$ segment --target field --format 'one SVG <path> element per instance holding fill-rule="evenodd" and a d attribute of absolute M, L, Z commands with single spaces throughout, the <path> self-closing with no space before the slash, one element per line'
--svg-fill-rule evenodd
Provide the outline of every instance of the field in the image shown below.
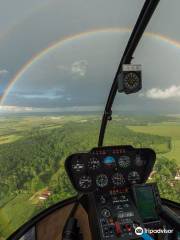
<path fill-rule="evenodd" d="M 14 116 L 0 117 L 0 199 L 0 239 L 5 239 L 14 231 L 40 211 L 57 202 L 76 194 L 70 183 L 64 169 L 64 161 L 68 155 L 78 151 L 83 151 L 88 150 L 97 145 L 100 123 L 100 117 L 95 115 L 71 115 L 63 116 L 55 114 L 54 115 Z M 180 118 L 160 116 L 114 116 L 114 120 L 108 126 L 105 141 L 105 145 L 131 144 L 136 147 L 150 147 L 156 150 L 157 154 L 157 163 L 155 167 L 156 174 L 153 180 L 158 182 L 162 196 L 177 201 L 179 200 L 179 182 L 175 182 L 174 178 L 180 165 L 179 155 L 180 151 Z M 52 194 L 46 200 L 42 200 L 41 197 L 46 190 Z"/>
<path fill-rule="evenodd" d="M 162 136 L 170 136 L 171 138 L 171 151 L 170 151 L 167 153 L 163 154 L 163 156 L 167 157 L 167 158 L 176 160 L 176 161 L 180 166 L 180 126 L 179 122 L 175 123 L 173 122 L 171 123 L 167 122 L 163 122 L 165 123 L 157 124 L 149 124 L 146 126 L 128 126 L 128 128 L 134 131 L 144 133 L 157 135 Z"/>
<path fill-rule="evenodd" d="M 19 228 L 19 224 L 20 222 L 24 222 L 34 214 L 35 212 L 36 207 L 30 202 L 28 194 L 19 194 L 19 195 L 15 197 L 0 209 L 0 219 L 1 223 L 0 228 L 0 232 L 3 233 L 4 236 L 8 236 L 10 232 L 13 232 L 15 228 L 16 229 Z M 10 218 L 9 216 L 14 216 Z"/>

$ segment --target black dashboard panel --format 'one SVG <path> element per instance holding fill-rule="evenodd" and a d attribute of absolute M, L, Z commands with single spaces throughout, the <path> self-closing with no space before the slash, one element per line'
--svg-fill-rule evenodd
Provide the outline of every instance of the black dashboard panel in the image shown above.
<path fill-rule="evenodd" d="M 98 189 L 107 190 L 114 187 L 115 188 L 127 187 L 133 184 L 138 183 L 144 183 L 147 179 L 154 165 L 156 157 L 155 153 L 153 150 L 146 148 L 134 148 L 131 146 L 116 146 L 112 147 L 108 147 L 94 148 L 89 152 L 85 153 L 80 153 L 74 154 L 68 157 L 65 162 L 66 170 L 73 185 L 78 192 L 88 193 L 94 191 Z"/>

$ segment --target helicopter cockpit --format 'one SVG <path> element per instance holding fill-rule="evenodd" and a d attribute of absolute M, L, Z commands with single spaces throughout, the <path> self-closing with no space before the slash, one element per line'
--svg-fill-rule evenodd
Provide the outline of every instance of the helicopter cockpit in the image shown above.
<path fill-rule="evenodd" d="M 161 148 L 163 140 L 161 136 L 157 135 L 157 139 L 154 138 L 152 133 L 146 136 L 143 132 L 138 135 L 130 133 L 131 123 L 123 136 L 124 137 L 123 144 L 119 144 L 116 140 L 121 138 L 121 132 L 113 132 L 117 137 L 112 145 L 108 144 L 103 145 L 108 123 L 112 120 L 112 109 L 116 95 L 121 96 L 123 93 L 127 97 L 139 92 L 143 87 L 143 80 L 142 67 L 139 63 L 134 65 L 134 53 L 160 1 L 161 0 L 146 0 L 144 4 L 132 32 L 129 28 L 124 31 L 131 34 L 128 41 L 113 81 L 104 110 L 100 127 L 98 145 L 92 148 L 84 133 L 83 137 L 90 149 L 85 151 L 79 151 L 78 141 L 72 153 L 66 156 L 63 166 L 74 190 L 76 195 L 55 204 L 39 213 L 13 233 L 7 240 L 119 240 L 180 240 L 180 206 L 177 202 L 165 199 L 161 195 L 158 185 L 156 181 L 150 181 L 152 175 L 155 171 L 153 170 L 156 163 L 156 158 L 164 154 L 168 154 L 166 150 L 163 153 L 154 148 L 154 142 L 159 141 L 158 147 Z M 32 196 L 28 199 L 41 207 L 40 200 L 46 201 L 52 192 L 44 190 L 43 180 L 39 183 L 38 181 L 44 179 L 47 186 L 47 179 L 51 182 L 53 187 L 55 181 L 59 183 L 65 179 L 63 173 L 59 182 L 59 168 L 63 162 L 54 164 L 50 160 L 52 156 L 58 160 L 62 157 L 57 153 L 50 156 L 46 156 L 48 163 L 43 170 L 39 167 L 37 171 L 39 175 L 35 176 L 31 184 L 36 186 Z M 63 95 L 65 91 L 65 81 L 72 85 L 70 81 L 64 78 L 60 94 L 57 98 L 62 101 L 61 111 L 65 105 L 70 112 L 78 103 L 79 99 L 76 95 L 75 105 L 64 104 Z M 47 136 L 45 131 L 49 128 L 54 131 L 51 136 L 56 133 L 56 128 L 61 129 L 65 121 L 60 116 L 61 127 L 55 122 L 53 126 L 43 127 L 43 130 L 38 130 L 41 135 L 40 140 L 45 141 Z M 71 67 L 71 72 L 84 76 L 83 66 L 86 67 L 87 63 L 81 61 L 82 66 L 81 70 L 76 62 Z M 53 147 L 44 152 L 44 156 L 53 149 L 63 153 L 63 147 L 47 141 L 47 146 Z M 91 97 L 91 103 L 93 103 L 93 92 L 90 90 L 83 94 L 82 102 Z M 142 143 L 144 138 L 151 138 L 150 146 L 145 148 Z M 69 136 L 73 132 L 70 120 L 66 126 Z M 63 66 L 58 66 L 56 71 L 63 70 L 64 75 L 70 70 Z M 81 126 L 76 122 L 77 131 L 73 137 L 77 139 Z M 127 142 L 127 136 L 133 137 L 133 142 L 138 143 L 135 147 L 131 142 Z M 165 144 L 167 148 L 171 149 L 171 141 L 167 137 Z M 74 49 L 71 46 L 69 52 L 74 51 L 77 55 L 77 47 L 79 43 L 76 43 Z M 49 165 L 53 165 L 54 169 L 53 175 L 49 177 L 50 172 Z M 68 103 L 73 101 L 68 91 L 66 98 Z M 171 181 L 168 186 L 178 188 L 178 184 Z M 48 95 L 49 100 L 55 100 L 57 92 L 53 95 Z M 90 127 L 92 122 L 90 117 L 89 128 L 92 133 L 91 137 L 95 138 L 93 130 Z M 33 145 L 33 139 L 29 138 L 26 142 L 29 146 Z M 80 86 L 87 88 L 87 84 L 77 80 Z M 56 63 L 59 56 L 54 57 L 53 53 L 50 58 Z M 72 92 L 79 87 L 73 82 Z M 46 59 L 40 63 L 48 68 Z M 27 194 L 30 185 L 26 184 L 25 189 Z M 66 137 L 66 133 L 62 131 L 62 136 L 61 140 Z M 142 101 L 143 93 L 137 96 Z M 37 99 L 43 102 L 44 95 Z M 54 52 L 58 44 L 51 47 Z M 148 126 L 149 122 L 146 124 L 142 121 L 141 125 Z M 69 182 L 65 187 L 68 193 Z M 77 119 L 83 124 L 87 121 Z M 39 55 L 47 57 L 45 52 Z M 26 99 L 32 99 L 30 93 Z M 35 171 L 34 169 L 31 175 L 34 177 Z M 30 71 L 27 74 L 27 80 L 30 75 Z M 68 146 L 69 139 L 64 145 Z M 99 88 L 95 94 L 98 96 Z M 9 101 L 13 99 L 13 93 L 11 97 Z M 127 122 L 126 117 L 122 121 Z M 36 71 L 41 73 L 37 67 Z M 42 162 L 40 156 L 38 161 Z M 41 171 L 47 172 L 43 175 Z M 19 74 L 21 76 L 25 71 Z M 116 125 L 119 126 L 119 120 Z M 100 49 L 99 55 L 102 54 Z M 43 188 L 43 195 L 41 192 Z"/>
<path fill-rule="evenodd" d="M 66 170 L 72 184 L 78 193 L 76 197 L 55 206 L 32 220 L 30 225 L 26 224 L 8 239 L 32 240 L 39 239 L 54 239 L 75 240 L 90 239 L 115 240 L 121 239 L 124 240 L 138 240 L 142 239 L 147 240 L 159 239 L 166 240 L 179 240 L 180 225 L 178 204 L 175 204 L 160 197 L 159 191 L 156 183 L 146 183 L 156 161 L 156 154 L 152 149 L 144 148 L 134 148 L 130 145 L 124 146 L 97 147 L 87 152 L 73 154 L 66 159 L 65 164 Z"/>
<path fill-rule="evenodd" d="M 153 150 L 144 148 L 136 149 L 131 146 L 114 146 L 108 147 L 95 148 L 87 153 L 79 153 L 71 155 L 66 161 L 66 169 L 73 185 L 77 192 L 85 194 L 84 200 L 82 197 L 82 204 L 87 211 L 92 235 L 92 239 L 140 239 L 155 239 L 149 236 L 150 229 L 154 229 L 154 233 L 159 233 L 168 227 L 172 230 L 167 231 L 167 239 L 176 239 L 176 232 L 179 228 L 179 223 L 178 216 L 173 212 L 163 205 L 156 183 L 145 184 L 154 166 L 156 155 Z M 65 237 L 70 232 L 66 228 Z M 174 230 L 174 236 L 172 233 Z"/>

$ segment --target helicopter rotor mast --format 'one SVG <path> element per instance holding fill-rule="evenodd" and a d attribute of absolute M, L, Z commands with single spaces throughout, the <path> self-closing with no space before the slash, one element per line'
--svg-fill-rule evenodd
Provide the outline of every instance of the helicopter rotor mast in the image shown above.
<path fill-rule="evenodd" d="M 107 122 L 111 120 L 112 112 L 112 106 L 117 92 L 118 86 L 118 77 L 121 72 L 122 72 L 122 68 L 123 64 L 130 64 L 132 59 L 133 59 L 133 55 L 139 43 L 148 24 L 150 20 L 160 1 L 161 0 L 146 0 L 141 11 L 133 30 L 126 47 L 123 56 L 121 60 L 116 74 L 112 85 L 110 91 L 106 104 L 104 112 L 102 119 L 100 131 L 99 136 L 98 146 L 102 148 L 106 128 L 107 124 Z"/>

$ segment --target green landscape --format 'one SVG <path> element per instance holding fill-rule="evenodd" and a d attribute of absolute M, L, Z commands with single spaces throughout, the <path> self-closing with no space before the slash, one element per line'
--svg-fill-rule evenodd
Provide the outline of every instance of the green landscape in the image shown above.
<path fill-rule="evenodd" d="M 78 151 L 86 151 L 97 145 L 100 123 L 100 115 L 62 115 L 54 114 L 50 115 L 46 114 L 36 115 L 14 115 L 0 116 L 0 240 L 4 240 L 14 231 L 39 212 L 48 207 L 62 200 L 70 197 L 76 194 L 67 177 L 64 168 L 64 161 L 68 155 Z M 123 144 L 132 145 L 135 147 L 149 147 L 154 149 L 157 154 L 157 159 L 153 173 L 149 181 L 157 181 L 160 191 L 162 197 L 175 201 L 179 201 L 180 189 L 180 180 L 178 180 L 178 173 L 180 170 L 180 118 L 173 116 L 140 116 L 126 115 L 120 116 L 116 115 L 108 125 L 104 145 L 118 145 Z M 49 194 L 47 198 L 43 199 L 44 195 Z"/>

